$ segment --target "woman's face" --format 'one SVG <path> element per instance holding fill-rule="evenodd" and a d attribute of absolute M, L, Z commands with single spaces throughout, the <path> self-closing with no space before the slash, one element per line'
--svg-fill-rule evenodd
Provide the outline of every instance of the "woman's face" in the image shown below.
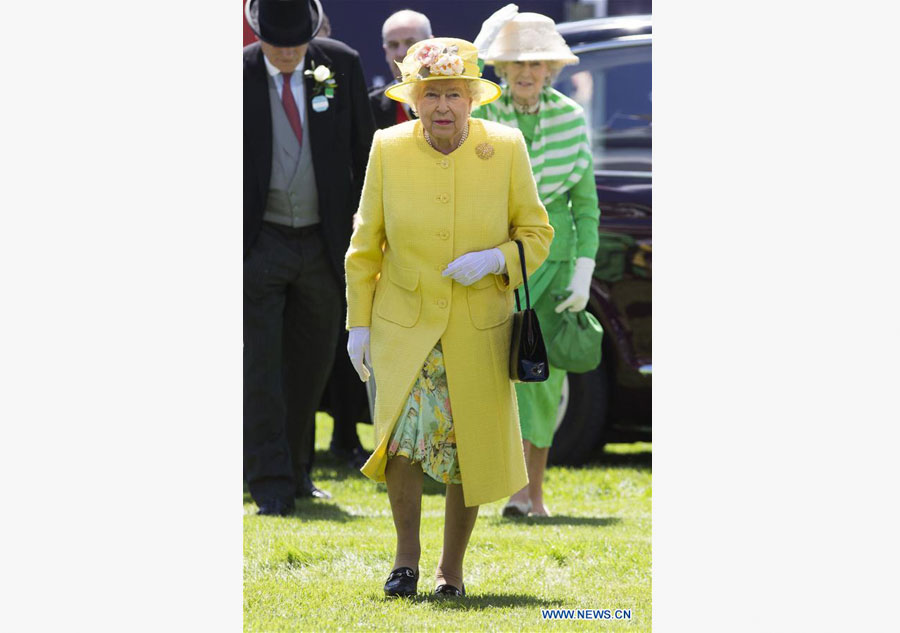
<path fill-rule="evenodd" d="M 424 127 L 429 133 L 433 140 L 444 143 L 451 141 L 458 141 L 469 117 L 471 101 L 466 80 L 449 79 L 425 82 L 420 91 L 416 104 L 416 110 Z"/>
<path fill-rule="evenodd" d="M 550 71 L 545 61 L 530 61 L 528 62 L 506 62 L 505 67 L 506 79 L 514 98 L 520 102 L 535 103 L 547 79 L 550 75 Z"/>

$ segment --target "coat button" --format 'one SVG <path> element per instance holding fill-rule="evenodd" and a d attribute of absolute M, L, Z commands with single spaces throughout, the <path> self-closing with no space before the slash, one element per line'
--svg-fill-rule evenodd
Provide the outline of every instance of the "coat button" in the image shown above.
<path fill-rule="evenodd" d="M 443 203 L 447 203 L 449 200 L 449 194 L 445 193 L 443 193 L 438 196 L 437 197 L 438 200 Z"/>
<path fill-rule="evenodd" d="M 441 230 L 437 235 L 440 239 L 445 240 L 449 239 L 449 232 L 445 230 Z"/>
<path fill-rule="evenodd" d="M 435 301 L 439 308 L 444 308 L 447 306 L 447 302 L 445 299 L 442 298 Z"/>
<path fill-rule="evenodd" d="M 449 167 L 449 161 L 446 159 L 442 159 L 440 163 L 440 166 L 445 169 Z"/>

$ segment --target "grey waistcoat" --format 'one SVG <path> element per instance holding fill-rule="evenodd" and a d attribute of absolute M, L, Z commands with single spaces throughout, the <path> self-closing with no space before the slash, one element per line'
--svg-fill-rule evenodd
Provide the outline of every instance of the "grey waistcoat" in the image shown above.
<path fill-rule="evenodd" d="M 320 221 L 318 210 L 318 198 L 308 132 L 308 116 L 302 118 L 303 143 L 301 147 L 286 115 L 273 78 L 268 76 L 270 103 L 273 126 L 273 145 L 272 168 L 268 196 L 263 220 L 295 228 L 315 224 Z"/>

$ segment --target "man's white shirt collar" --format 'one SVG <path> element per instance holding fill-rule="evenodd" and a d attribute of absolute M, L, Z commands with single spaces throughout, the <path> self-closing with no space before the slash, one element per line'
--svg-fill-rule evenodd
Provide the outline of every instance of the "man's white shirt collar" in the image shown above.
<path fill-rule="evenodd" d="M 263 54 L 264 61 L 268 72 L 273 78 L 278 77 L 283 73 L 279 70 L 269 61 L 267 57 Z M 305 62 L 305 53 L 294 71 L 295 75 L 299 70 L 302 74 Z"/>
<path fill-rule="evenodd" d="M 305 121 L 306 114 L 304 83 L 302 79 L 305 60 L 305 53 L 291 75 L 291 90 L 298 107 L 301 123 Z M 276 89 L 280 98 L 282 98 L 284 81 L 281 71 L 271 64 L 267 57 L 263 53 L 263 57 L 267 71 L 275 83 Z"/>

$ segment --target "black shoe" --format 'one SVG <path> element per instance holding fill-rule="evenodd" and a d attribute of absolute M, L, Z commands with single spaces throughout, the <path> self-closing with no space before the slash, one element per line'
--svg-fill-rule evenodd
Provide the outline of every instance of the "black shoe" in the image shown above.
<path fill-rule="evenodd" d="M 336 460 L 344 463 L 352 469 L 357 470 L 361 469 L 368 459 L 368 455 L 361 447 L 354 447 L 351 449 L 347 449 L 335 446 L 331 446 L 329 450 Z"/>
<path fill-rule="evenodd" d="M 304 472 L 299 478 L 295 494 L 297 498 L 331 499 L 332 495 L 329 493 L 316 487 L 311 480 L 308 474 Z"/>
<path fill-rule="evenodd" d="M 434 591 L 434 595 L 439 595 L 456 597 L 460 597 L 465 596 L 465 590 L 464 583 L 461 590 L 452 585 L 446 584 L 441 584 L 436 587 Z"/>
<path fill-rule="evenodd" d="M 276 516 L 285 516 L 290 514 L 294 511 L 295 505 L 292 499 L 273 498 L 269 499 L 260 500 L 258 504 L 258 510 L 257 514 L 261 515 Z"/>
<path fill-rule="evenodd" d="M 399 567 L 391 572 L 387 581 L 384 586 L 384 592 L 387 597 L 408 597 L 415 596 L 417 591 L 417 583 L 419 574 L 408 567 Z"/>

